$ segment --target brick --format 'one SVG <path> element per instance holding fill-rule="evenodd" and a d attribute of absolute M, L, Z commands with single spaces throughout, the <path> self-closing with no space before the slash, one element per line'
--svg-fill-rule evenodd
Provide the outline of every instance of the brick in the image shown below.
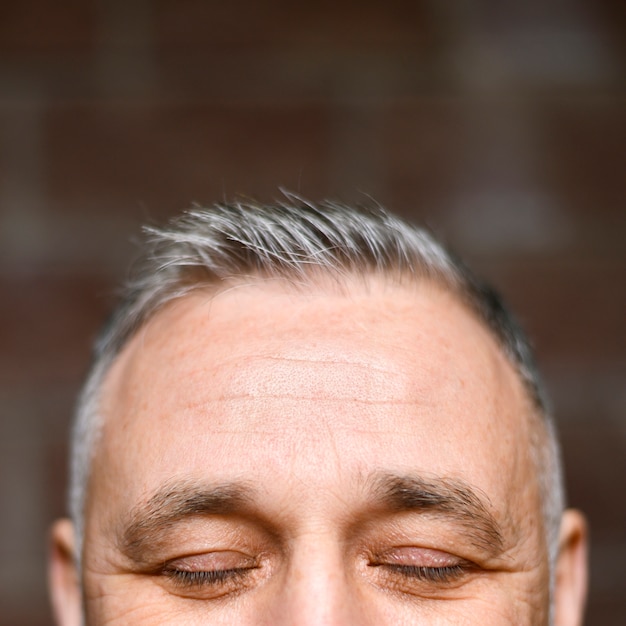
<path fill-rule="evenodd" d="M 0 6 L 0 53 L 6 57 L 13 55 L 37 55 L 53 52 L 88 52 L 93 48 L 96 21 L 95 4 L 92 0 L 62 0 L 52 3 L 45 0 L 24 0 L 20 2 L 3 2 Z"/>
<path fill-rule="evenodd" d="M 626 474 L 626 461 L 623 453 L 626 434 L 623 423 L 619 425 L 600 420 L 594 415 L 587 425 L 561 428 L 570 504 L 582 509 L 589 519 L 591 544 L 590 561 L 591 572 L 589 604 L 586 623 L 619 625 L 626 611 L 626 605 L 621 577 L 625 547 L 623 530 L 626 526 L 626 507 L 615 495 L 615 488 L 623 484 L 623 478 Z"/>
<path fill-rule="evenodd" d="M 0 276 L 0 292 L 8 295 L 12 305 L 0 307 L 0 342 L 2 349 L 0 356 L 0 378 L 5 386 L 28 385 L 65 384 L 79 380 L 88 365 L 91 343 L 110 305 L 110 288 L 98 276 L 75 277 L 33 276 L 5 276 Z"/>
<path fill-rule="evenodd" d="M 626 349 L 626 336 L 623 331 L 623 321 L 626 315 L 626 293 L 620 286 L 626 284 L 626 260 L 571 258 L 565 256 L 561 258 L 539 257 L 509 261 L 481 261 L 480 268 L 501 288 L 512 307 L 517 312 L 533 338 L 542 358 L 547 360 L 585 362 L 590 368 L 596 364 L 622 362 Z"/>
<path fill-rule="evenodd" d="M 626 240 L 626 224 L 623 201 L 626 184 L 622 166 L 626 160 L 626 116 L 622 99 L 609 93 L 605 96 L 589 94 L 589 97 L 547 103 L 538 110 L 537 132 L 541 141 L 541 166 L 546 178 L 569 211 L 575 213 L 582 221 L 581 227 L 586 238 L 597 237 L 598 245 L 602 244 L 603 235 L 611 235 L 608 229 L 617 227 L 616 236 L 621 238 L 621 246 Z M 598 223 L 605 223 L 608 230 L 597 232 Z"/>
<path fill-rule="evenodd" d="M 623 454 L 623 448 L 626 431 L 614 423 L 594 416 L 585 424 L 571 425 L 563 424 L 561 428 L 567 481 L 570 501 L 572 505 L 583 509 L 589 517 L 593 530 L 593 536 L 599 541 L 614 540 L 619 537 L 626 525 L 626 503 L 615 500 L 613 490 L 601 488 L 615 483 L 616 478 L 626 476 L 626 458 Z"/>
<path fill-rule="evenodd" d="M 0 570 L 0 601 L 2 605 L 2 619 L 21 608 L 22 615 L 30 613 L 40 618 L 44 613 L 45 597 L 44 556 L 45 552 L 45 524 L 46 517 L 42 509 L 41 487 L 41 462 L 40 447 L 31 442 L 21 446 L 8 446 L 4 443 L 0 444 L 1 472 L 0 491 L 3 513 L 0 519 L 0 556 L 2 563 Z M 24 611 L 22 607 L 31 607 Z"/>
<path fill-rule="evenodd" d="M 339 51 L 347 46 L 395 46 L 422 42 L 432 24 L 432 12 L 426 2 L 421 1 L 408 4 L 394 0 L 383 5 L 373 2 L 319 2 L 314 5 L 295 4 L 277 0 L 260 4 L 246 0 L 237 0 L 219 5 L 209 5 L 199 0 L 163 0 L 155 5 L 155 18 L 157 37 L 161 45 L 201 48 L 230 46 L 234 48 L 258 50 L 267 47 L 307 47 L 321 53 L 330 46 Z"/>
<path fill-rule="evenodd" d="M 381 148 L 390 198 L 389 203 L 394 207 L 399 207 L 403 213 L 416 219 L 442 223 L 440 211 L 451 204 L 451 200 L 458 191 L 455 187 L 455 179 L 463 166 L 463 158 L 467 150 L 465 135 L 467 130 L 463 110 L 463 102 L 452 98 L 421 97 L 391 103 L 381 112 L 385 117 L 385 133 Z"/>
<path fill-rule="evenodd" d="M 158 219 L 189 206 L 190 201 L 207 202 L 241 193 L 268 199 L 278 195 L 277 186 L 282 185 L 306 193 L 324 187 L 328 178 L 326 167 L 330 142 L 328 116 L 324 107 L 314 105 L 256 106 L 252 103 L 239 106 L 223 106 L 207 103 L 160 105 L 152 103 L 103 106 L 66 106 L 51 109 L 46 120 L 46 153 L 48 190 L 51 209 L 57 213 L 102 215 L 128 223 L 128 215 L 143 223 L 150 217 Z"/>

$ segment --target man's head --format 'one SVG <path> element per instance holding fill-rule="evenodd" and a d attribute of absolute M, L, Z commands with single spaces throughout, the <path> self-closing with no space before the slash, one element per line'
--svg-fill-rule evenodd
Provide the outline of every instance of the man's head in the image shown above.
<path fill-rule="evenodd" d="M 377 209 L 359 211 L 328 203 L 317 207 L 296 201 L 293 206 L 264 207 L 240 204 L 190 212 L 167 231 L 152 230 L 141 269 L 98 345 L 95 363 L 79 406 L 73 441 L 71 500 L 74 533 L 67 522 L 57 525 L 52 569 L 57 611 L 62 620 L 80 619 L 79 582 L 87 623 L 395 624 L 422 623 L 547 624 L 551 606 L 558 624 L 576 624 L 582 607 L 584 527 L 573 511 L 562 517 L 563 500 L 557 443 L 527 342 L 497 297 L 428 235 Z"/>

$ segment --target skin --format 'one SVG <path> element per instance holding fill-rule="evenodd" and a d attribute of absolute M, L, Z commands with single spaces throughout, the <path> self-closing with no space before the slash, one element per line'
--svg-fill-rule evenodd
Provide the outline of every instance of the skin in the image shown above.
<path fill-rule="evenodd" d="M 129 343 L 109 371 L 103 391 L 104 428 L 95 456 L 86 505 L 82 590 L 74 567 L 72 525 L 64 519 L 53 530 L 51 580 L 55 613 L 61 626 L 119 626 L 123 624 L 354 625 L 544 625 L 549 623 L 549 574 L 537 476 L 529 451 L 532 429 L 539 427 L 518 377 L 488 332 L 450 295 L 429 285 L 411 289 L 372 282 L 340 294 L 323 290 L 305 295 L 265 284 L 236 287 L 217 296 L 199 292 L 161 310 Z M 584 522 L 574 511 L 564 515 L 554 606 L 556 625 L 581 625 L 585 585 Z"/>

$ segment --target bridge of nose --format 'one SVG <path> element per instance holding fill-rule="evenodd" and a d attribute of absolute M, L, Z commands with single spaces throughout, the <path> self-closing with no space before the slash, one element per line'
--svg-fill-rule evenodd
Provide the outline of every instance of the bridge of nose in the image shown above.
<path fill-rule="evenodd" d="M 355 553 L 334 533 L 319 529 L 304 532 L 294 538 L 289 547 L 288 560 L 278 583 L 280 590 L 272 611 L 274 618 L 271 623 L 281 626 L 363 626 L 375 623 L 367 610 L 367 604 L 364 600 L 363 587 L 368 584 L 363 575 L 367 564 L 364 558 Z"/>

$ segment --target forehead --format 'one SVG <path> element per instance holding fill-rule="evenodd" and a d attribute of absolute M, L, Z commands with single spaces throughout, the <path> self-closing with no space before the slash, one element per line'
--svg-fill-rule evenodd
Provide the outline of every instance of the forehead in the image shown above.
<path fill-rule="evenodd" d="M 104 433 L 94 468 L 94 485 L 102 494 L 120 481 L 129 487 L 122 496 L 130 506 L 171 478 L 252 481 L 271 497 L 293 501 L 294 485 L 308 485 L 307 494 L 349 492 L 371 470 L 398 471 L 462 478 L 483 492 L 505 519 L 526 493 L 525 507 L 536 504 L 535 481 L 528 461 L 529 427 L 526 397 L 517 376 L 488 331 L 450 295 L 432 286 L 410 289 L 372 284 L 367 290 L 356 288 L 347 293 L 314 292 L 306 294 L 256 285 L 235 288 L 216 296 L 199 293 L 187 297 L 158 313 L 128 344 L 107 375 L 103 393 Z"/>

